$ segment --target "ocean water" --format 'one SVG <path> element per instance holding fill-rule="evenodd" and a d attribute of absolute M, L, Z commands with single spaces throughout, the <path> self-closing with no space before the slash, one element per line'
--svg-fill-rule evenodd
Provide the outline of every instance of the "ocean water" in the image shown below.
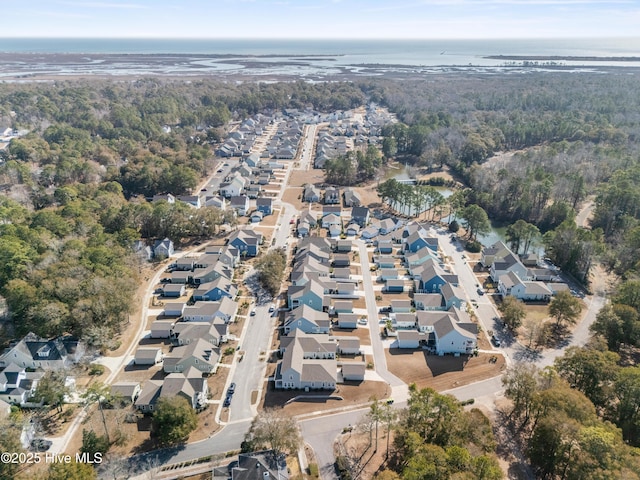
<path fill-rule="evenodd" d="M 407 73 L 428 73 L 450 70 L 454 68 L 475 69 L 514 68 L 503 59 L 487 58 L 495 55 L 524 56 L 600 57 L 596 59 L 565 59 L 556 61 L 554 68 L 586 70 L 604 67 L 640 67 L 640 37 L 619 39 L 475 40 L 352 40 L 196 39 L 128 39 L 0 38 L 0 54 L 32 54 L 28 61 L 14 62 L 4 57 L 0 65 L 0 76 L 39 74 L 92 74 L 161 73 L 195 75 L 210 73 L 233 73 L 314 76 L 341 73 L 374 75 L 388 73 L 388 69 L 402 69 Z M 110 61 L 108 70 L 102 61 L 91 58 L 70 61 L 62 68 L 45 55 L 40 57 L 34 54 L 63 54 L 88 55 L 111 54 L 123 56 L 123 61 Z M 132 59 L 127 57 L 152 54 L 167 56 L 161 63 L 157 60 Z M 544 69 L 548 67 L 542 60 L 535 68 Z"/>

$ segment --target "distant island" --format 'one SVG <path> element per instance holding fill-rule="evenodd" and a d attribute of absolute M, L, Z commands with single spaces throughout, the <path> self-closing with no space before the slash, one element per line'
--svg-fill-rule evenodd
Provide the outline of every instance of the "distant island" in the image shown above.
<path fill-rule="evenodd" d="M 609 56 L 605 57 L 601 56 L 560 56 L 516 55 L 490 55 L 483 58 L 489 59 L 513 61 L 582 61 L 605 62 L 615 61 L 624 62 L 633 62 L 640 61 L 640 57 L 636 56 L 631 57 L 627 56 L 623 57 L 619 57 Z"/>

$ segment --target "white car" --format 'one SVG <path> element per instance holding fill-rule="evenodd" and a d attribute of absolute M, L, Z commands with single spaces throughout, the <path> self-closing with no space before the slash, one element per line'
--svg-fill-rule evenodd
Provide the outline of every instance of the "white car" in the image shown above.
<path fill-rule="evenodd" d="M 363 325 L 367 325 L 368 321 L 366 318 L 361 318 L 357 320 L 357 323 Z"/>

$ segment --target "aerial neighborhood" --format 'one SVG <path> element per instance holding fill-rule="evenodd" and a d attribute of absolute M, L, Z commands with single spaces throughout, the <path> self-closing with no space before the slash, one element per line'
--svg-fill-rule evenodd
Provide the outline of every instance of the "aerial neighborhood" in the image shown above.
<path fill-rule="evenodd" d="M 393 168 L 405 172 L 400 164 L 375 176 L 376 185 L 334 184 L 325 180 L 324 169 L 346 159 L 358 162 L 383 147 L 383 132 L 398 122 L 394 114 L 372 102 L 354 109 L 322 113 L 307 107 L 268 110 L 231 123 L 215 145 L 212 173 L 188 195 L 169 191 L 138 199 L 153 208 L 186 211 L 185 218 L 201 218 L 195 228 L 216 227 L 188 240 L 168 233 L 152 239 L 133 238 L 128 244 L 143 282 L 135 314 L 128 314 L 127 330 L 117 348 L 98 350 L 83 340 L 65 334 L 43 339 L 33 332 L 12 342 L 0 357 L 0 406 L 37 410 L 53 400 L 41 392 L 54 381 L 63 385 L 55 405 L 76 405 L 86 420 L 67 424 L 58 435 L 41 433 L 35 426 L 25 427 L 22 442 L 25 448 L 59 453 L 88 448 L 89 431 L 104 433 L 120 432 L 118 451 L 128 455 L 179 443 L 187 446 L 161 468 L 192 463 L 212 472 L 212 478 L 254 479 L 291 478 L 291 459 L 307 453 L 297 444 L 298 455 L 283 457 L 284 448 L 257 449 L 261 418 L 279 414 L 280 421 L 361 409 L 397 408 L 423 388 L 452 392 L 457 387 L 502 375 L 512 360 L 499 339 L 507 339 L 508 305 L 522 310 L 521 318 L 545 308 L 560 295 L 580 296 L 575 287 L 539 250 L 521 251 L 506 239 L 496 238 L 465 250 L 476 241 L 472 221 L 457 221 L 455 207 L 443 207 L 459 187 L 453 180 L 437 189 L 413 177 L 396 179 Z M 173 437 L 158 438 L 168 413 L 183 416 L 189 428 Z M 421 206 L 420 191 L 441 199 L 439 210 Z M 411 191 L 403 197 L 384 194 L 384 184 Z M 9 129 L 1 132 L 3 142 L 27 133 Z M 356 413 L 343 426 L 342 434 L 353 432 Z M 227 467 L 216 459 L 227 454 L 235 458 Z M 200 442 L 214 454 L 196 453 Z M 416 207 L 407 213 L 402 201 Z M 300 464 L 317 462 L 312 456 Z"/>

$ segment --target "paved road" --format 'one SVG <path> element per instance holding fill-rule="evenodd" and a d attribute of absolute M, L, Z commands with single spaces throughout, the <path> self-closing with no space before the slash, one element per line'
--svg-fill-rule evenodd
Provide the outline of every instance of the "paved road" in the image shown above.
<path fill-rule="evenodd" d="M 367 250 L 365 242 L 359 239 L 354 241 L 358 248 L 363 279 L 363 286 L 367 308 L 367 313 L 369 321 L 371 342 L 374 358 L 374 366 L 377 373 L 392 387 L 401 387 L 405 385 L 403 381 L 388 371 L 382 342 L 380 336 L 377 305 L 375 301 L 375 293 L 373 287 Z"/>

